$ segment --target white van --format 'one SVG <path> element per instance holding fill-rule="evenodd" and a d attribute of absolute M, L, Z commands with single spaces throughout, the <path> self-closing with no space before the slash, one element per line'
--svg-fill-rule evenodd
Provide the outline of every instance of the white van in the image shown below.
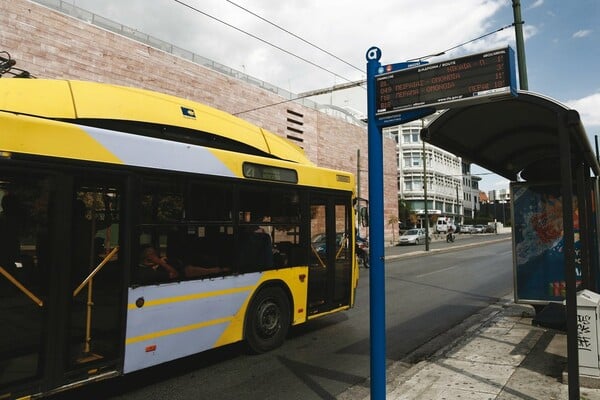
<path fill-rule="evenodd" d="M 451 219 L 442 217 L 441 217 L 437 219 L 436 228 L 436 232 L 439 233 L 445 233 L 448 231 L 448 227 L 452 227 L 452 229 L 455 233 L 456 227 Z"/>

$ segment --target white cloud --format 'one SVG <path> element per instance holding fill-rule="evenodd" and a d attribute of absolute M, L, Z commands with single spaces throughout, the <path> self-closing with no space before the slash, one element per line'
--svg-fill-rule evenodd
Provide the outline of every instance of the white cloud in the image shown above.
<path fill-rule="evenodd" d="M 580 30 L 576 32 L 571 36 L 574 38 L 582 38 L 588 36 L 592 33 L 592 30 L 587 29 L 585 30 Z"/>
<path fill-rule="evenodd" d="M 492 181 L 490 186 L 490 190 L 508 189 L 510 185 L 510 180 L 499 177 L 500 178 Z"/>
<path fill-rule="evenodd" d="M 565 103 L 573 109 L 577 110 L 580 114 L 584 122 L 590 125 L 600 125 L 600 92 L 598 92 L 580 99 L 570 100 Z"/>
<path fill-rule="evenodd" d="M 588 135 L 599 133 L 600 129 L 600 91 L 580 99 L 570 100 L 564 103 L 569 107 L 578 111 L 584 126 Z"/>
<path fill-rule="evenodd" d="M 544 2 L 544 0 L 536 0 L 535 2 L 528 7 L 528 10 L 536 8 L 542 6 Z"/>

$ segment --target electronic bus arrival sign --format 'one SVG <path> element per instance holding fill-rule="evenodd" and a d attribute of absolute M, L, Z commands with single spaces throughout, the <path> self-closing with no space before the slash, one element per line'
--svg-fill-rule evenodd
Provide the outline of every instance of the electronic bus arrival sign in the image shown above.
<path fill-rule="evenodd" d="M 516 76 L 514 52 L 510 47 L 499 49 L 433 64 L 422 65 L 412 68 L 395 71 L 375 76 L 376 90 L 376 116 L 382 116 L 399 113 L 409 110 L 426 107 L 434 107 L 438 109 L 449 108 L 453 105 L 462 106 L 504 97 L 516 96 Z"/>

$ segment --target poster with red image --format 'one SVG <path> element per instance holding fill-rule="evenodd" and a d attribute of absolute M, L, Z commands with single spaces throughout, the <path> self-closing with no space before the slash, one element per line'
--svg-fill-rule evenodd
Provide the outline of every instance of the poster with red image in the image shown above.
<path fill-rule="evenodd" d="M 546 302 L 555 301 L 560 302 L 564 300 L 566 291 L 565 278 L 565 264 L 563 226 L 563 202 L 560 184 L 540 184 L 512 183 L 511 188 L 511 197 L 513 204 L 513 242 L 515 293 L 515 301 L 524 302 Z M 582 273 L 581 269 L 578 208 L 575 196 L 573 202 L 573 217 L 575 236 L 576 270 L 576 279 L 579 285 Z"/>

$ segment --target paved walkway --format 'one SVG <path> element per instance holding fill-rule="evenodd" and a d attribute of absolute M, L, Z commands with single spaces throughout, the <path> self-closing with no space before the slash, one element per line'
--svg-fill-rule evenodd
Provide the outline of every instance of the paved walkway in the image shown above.
<path fill-rule="evenodd" d="M 463 335 L 427 359 L 407 368 L 405 360 L 394 363 L 388 367 L 387 400 L 512 400 L 516 399 L 533 400 L 559 400 L 568 399 L 568 386 L 562 377 L 567 362 L 566 353 L 566 335 L 562 332 L 534 326 L 530 323 L 535 313 L 530 306 L 514 304 L 511 300 L 505 300 L 487 308 L 482 312 L 489 314 L 482 321 L 466 329 Z M 341 400 L 369 399 L 369 387 L 367 382 L 364 386 L 352 388 L 337 398 Z M 600 389 L 580 388 L 580 399 L 600 400 Z"/>

